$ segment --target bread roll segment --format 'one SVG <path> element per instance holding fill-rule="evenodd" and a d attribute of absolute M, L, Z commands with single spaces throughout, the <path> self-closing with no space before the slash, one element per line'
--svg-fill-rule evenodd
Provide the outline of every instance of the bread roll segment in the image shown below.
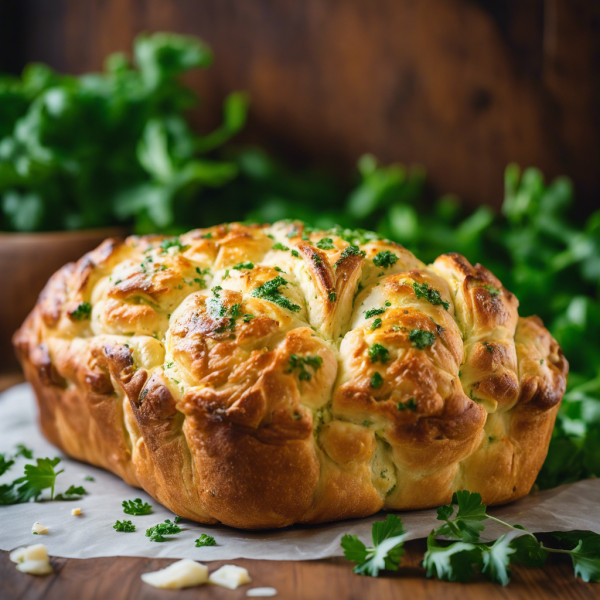
<path fill-rule="evenodd" d="M 448 503 L 456 489 L 480 492 L 487 504 L 505 503 L 527 495 L 544 460 L 558 407 L 564 394 L 568 365 L 559 347 L 537 317 L 519 318 L 517 300 L 490 271 L 456 254 L 443 255 L 428 267 L 399 245 L 361 232 L 314 231 L 297 222 L 280 222 L 270 226 L 232 224 L 192 231 L 177 238 L 150 236 L 107 241 L 74 264 L 66 265 L 51 278 L 33 310 L 14 338 L 14 346 L 39 402 L 41 428 L 47 438 L 70 456 L 110 470 L 130 484 L 141 487 L 176 514 L 204 523 L 221 523 L 247 529 L 280 527 L 366 516 L 380 510 L 422 509 Z"/>

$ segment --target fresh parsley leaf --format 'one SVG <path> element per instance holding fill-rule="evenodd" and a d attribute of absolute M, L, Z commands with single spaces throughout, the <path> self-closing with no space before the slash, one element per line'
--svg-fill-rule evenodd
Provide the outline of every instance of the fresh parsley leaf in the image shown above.
<path fill-rule="evenodd" d="M 117 520 L 113 527 L 116 531 L 121 532 L 135 532 L 135 525 L 129 520 L 125 520 L 123 521 Z"/>
<path fill-rule="evenodd" d="M 466 490 L 455 492 L 452 499 L 452 504 L 440 507 L 437 511 L 438 516 L 437 519 L 446 522 L 435 531 L 435 535 L 441 536 L 442 535 L 449 539 L 461 540 L 467 542 L 475 542 L 479 540 L 480 533 L 486 527 L 481 523 L 488 518 L 486 511 L 486 505 L 482 503 L 482 496 L 478 493 L 472 493 Z M 454 509 L 458 505 L 458 510 L 453 519 Z"/>
<path fill-rule="evenodd" d="M 377 318 L 372 322 L 371 326 L 371 330 L 374 330 L 382 326 L 382 320 L 381 318 Z"/>
<path fill-rule="evenodd" d="M 65 501 L 78 500 L 82 496 L 88 493 L 82 486 L 77 486 L 71 485 L 64 493 L 58 494 L 55 498 L 55 500 L 67 500 Z"/>
<path fill-rule="evenodd" d="M 216 546 L 216 542 L 213 536 L 210 536 L 205 534 L 201 534 L 199 538 L 195 540 L 195 547 L 212 546 Z"/>
<path fill-rule="evenodd" d="M 433 305 L 442 305 L 446 311 L 449 309 L 449 302 L 443 300 L 439 291 L 435 289 L 429 287 L 429 283 L 423 283 L 413 282 L 413 288 L 415 292 L 417 299 L 424 298 Z"/>
<path fill-rule="evenodd" d="M 387 362 L 389 358 L 389 350 L 380 344 L 376 343 L 369 348 L 368 353 L 371 362 L 374 363 L 379 361 L 383 363 Z"/>
<path fill-rule="evenodd" d="M 409 332 L 409 338 L 412 343 L 412 345 L 418 349 L 422 350 L 431 345 L 435 342 L 435 335 L 431 332 L 425 330 L 419 329 L 414 329 Z"/>
<path fill-rule="evenodd" d="M 70 312 L 69 315 L 72 319 L 79 320 L 86 320 L 90 319 L 91 315 L 92 305 L 88 302 L 81 302 L 74 311 Z"/>
<path fill-rule="evenodd" d="M 11 467 L 13 464 L 14 466 L 14 460 L 7 458 L 7 454 L 0 454 L 0 476 L 7 472 Z"/>
<path fill-rule="evenodd" d="M 500 537 L 491 545 L 483 544 L 479 545 L 482 553 L 482 573 L 492 582 L 499 583 L 504 586 L 510 581 L 511 572 L 509 566 L 516 549 L 511 543 L 516 536 L 523 536 L 523 533 L 518 531 L 513 531 Z"/>
<path fill-rule="evenodd" d="M 290 248 L 286 246 L 279 242 L 277 242 L 272 246 L 272 250 L 275 250 L 288 251 L 289 249 Z"/>
<path fill-rule="evenodd" d="M 280 293 L 279 288 L 288 285 L 288 283 L 282 276 L 278 276 L 273 279 L 254 289 L 251 293 L 252 297 L 263 299 L 274 303 L 293 312 L 300 311 L 300 306 L 294 304 L 287 298 Z"/>
<path fill-rule="evenodd" d="M 388 268 L 393 266 L 398 260 L 398 258 L 395 254 L 388 250 L 384 250 L 386 251 L 381 251 L 373 258 L 373 262 L 377 267 Z"/>
<path fill-rule="evenodd" d="M 14 481 L 15 484 L 22 484 L 18 489 L 19 495 L 23 497 L 28 497 L 26 501 L 32 498 L 38 499 L 44 489 L 51 489 L 51 494 L 50 499 L 54 499 L 54 490 L 56 478 L 63 470 L 56 472 L 54 468 L 60 463 L 60 458 L 57 457 L 53 459 L 45 458 L 38 458 L 35 465 L 28 464 L 24 466 L 25 476 Z"/>
<path fill-rule="evenodd" d="M 178 517 L 176 517 L 174 523 L 167 519 L 165 521 L 147 529 L 145 535 L 150 538 L 150 541 L 158 542 L 162 542 L 166 541 L 165 535 L 172 535 L 181 532 L 181 528 L 177 525 Z"/>
<path fill-rule="evenodd" d="M 162 241 L 160 245 L 161 253 L 165 253 L 171 248 L 176 248 L 177 252 L 180 252 L 185 248 L 178 237 L 174 237 L 172 238 L 168 238 Z"/>
<path fill-rule="evenodd" d="M 378 308 L 374 309 L 371 309 L 367 311 L 364 311 L 365 316 L 366 320 L 374 316 L 378 316 L 383 314 L 386 312 L 386 308 Z"/>
<path fill-rule="evenodd" d="M 376 577 L 380 570 L 397 570 L 404 552 L 403 545 L 406 535 L 400 518 L 395 515 L 389 514 L 385 521 L 374 522 L 372 529 L 373 546 L 368 547 L 355 536 L 347 534 L 342 537 L 341 544 L 347 559 L 357 563 L 354 569 L 355 573 Z"/>
<path fill-rule="evenodd" d="M 84 477 L 84 480 L 92 482 L 95 482 L 95 478 L 91 476 L 90 477 L 89 475 Z"/>
<path fill-rule="evenodd" d="M 312 374 L 307 371 L 305 367 L 310 366 L 314 373 L 322 366 L 323 360 L 320 356 L 299 356 L 295 354 L 291 354 L 289 360 L 289 366 L 285 373 L 292 373 L 295 369 L 299 369 L 300 372 L 298 377 L 300 381 L 308 381 L 312 378 Z"/>
<path fill-rule="evenodd" d="M 139 498 L 133 500 L 126 500 L 122 502 L 123 512 L 130 515 L 146 515 L 152 513 L 152 506 L 148 503 L 144 502 Z"/>
<path fill-rule="evenodd" d="M 571 557 L 574 569 L 575 577 L 580 576 L 584 582 L 600 582 L 600 535 L 590 531 L 573 531 L 569 532 L 553 532 L 553 537 L 559 540 L 570 549 L 569 553 Z"/>
<path fill-rule="evenodd" d="M 16 451 L 14 455 L 13 454 L 14 458 L 21 456 L 25 458 L 30 460 L 33 459 L 33 450 L 29 448 L 22 444 L 18 444 L 16 447 Z"/>
<path fill-rule="evenodd" d="M 467 582 L 475 575 L 475 567 L 481 568 L 483 563 L 481 550 L 477 545 L 464 542 L 458 542 L 445 546 L 436 541 L 433 531 L 427 539 L 427 550 L 424 556 L 423 566 L 426 570 L 427 577 L 436 577 L 445 581 L 452 581 Z"/>
<path fill-rule="evenodd" d="M 547 557 L 547 553 L 543 546 L 533 535 L 526 532 L 528 535 L 521 535 L 512 540 L 511 545 L 516 551 L 513 557 L 515 562 L 522 564 L 529 567 L 542 567 L 545 563 Z M 515 527 L 526 531 L 517 524 Z"/>

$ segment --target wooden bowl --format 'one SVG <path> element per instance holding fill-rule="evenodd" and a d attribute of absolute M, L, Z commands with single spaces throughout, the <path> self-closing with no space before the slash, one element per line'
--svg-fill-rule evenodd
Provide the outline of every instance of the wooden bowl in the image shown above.
<path fill-rule="evenodd" d="M 19 366 L 12 348 L 11 339 L 14 332 L 21 324 L 36 302 L 37 298 L 50 276 L 66 263 L 80 258 L 83 254 L 97 246 L 107 237 L 122 237 L 129 232 L 124 228 L 104 228 L 97 229 L 67 232 L 30 233 L 0 233 L 0 270 L 3 290 L 0 314 L 0 373 L 14 372 L 19 370 Z"/>

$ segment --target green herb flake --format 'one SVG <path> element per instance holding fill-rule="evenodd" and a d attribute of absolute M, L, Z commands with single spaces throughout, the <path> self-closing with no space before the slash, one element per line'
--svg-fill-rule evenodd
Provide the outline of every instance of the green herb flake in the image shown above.
<path fill-rule="evenodd" d="M 350 256 L 360 256 L 364 258 L 367 254 L 358 247 L 359 246 L 353 245 L 348 245 L 342 252 L 337 262 L 336 260 L 335 266 L 339 265 L 344 259 Z"/>
<path fill-rule="evenodd" d="M 247 262 L 242 262 L 235 265 L 232 268 L 236 270 L 252 270 L 254 267 L 254 263 L 253 263 L 249 261 L 245 261 Z"/>
<path fill-rule="evenodd" d="M 387 362 L 389 358 L 389 352 L 383 345 L 376 343 L 370 347 L 368 351 L 368 355 L 372 363 L 375 363 L 379 361 L 383 363 Z"/>
<path fill-rule="evenodd" d="M 384 381 L 384 379 L 380 373 L 378 372 L 374 372 L 371 377 L 370 381 L 370 385 L 371 387 L 376 389 L 381 387 Z"/>
<path fill-rule="evenodd" d="M 397 405 L 397 409 L 401 411 L 409 410 L 413 412 L 416 412 L 417 408 L 417 404 L 415 398 L 411 397 L 408 401 L 404 403 L 402 402 L 398 402 Z"/>
<path fill-rule="evenodd" d="M 429 284 L 423 283 L 413 282 L 413 288 L 415 292 L 417 299 L 424 298 L 433 305 L 442 305 L 445 310 L 449 310 L 449 302 L 443 300 L 439 291 L 435 289 L 429 287 Z"/>
<path fill-rule="evenodd" d="M 435 334 L 425 330 L 419 329 L 414 329 L 409 332 L 409 338 L 412 343 L 412 345 L 418 349 L 422 350 L 432 345 L 435 341 Z"/>
<path fill-rule="evenodd" d="M 292 303 L 289 299 L 282 295 L 278 288 L 280 288 L 288 285 L 288 283 L 282 276 L 277 276 L 277 277 L 252 290 L 250 295 L 253 297 L 265 300 L 276 304 L 293 312 L 297 312 L 301 310 L 301 307 Z"/>
<path fill-rule="evenodd" d="M 124 521 L 117 520 L 113 527 L 116 531 L 121 532 L 135 532 L 135 525 L 129 520 L 122 520 Z"/>
<path fill-rule="evenodd" d="M 87 320 L 91 318 L 91 314 L 92 308 L 91 304 L 88 302 L 81 302 L 74 311 L 70 312 L 69 316 L 75 320 Z"/>
<path fill-rule="evenodd" d="M 210 536 L 206 534 L 201 534 L 200 537 L 195 540 L 195 547 L 213 546 L 217 545 L 215 540 L 213 536 Z"/>
<path fill-rule="evenodd" d="M 310 381 L 313 375 L 305 369 L 309 367 L 313 370 L 313 374 L 322 366 L 323 360 L 320 356 L 299 356 L 295 354 L 291 354 L 289 360 L 289 365 L 285 373 L 291 373 L 296 369 L 300 370 L 298 377 L 300 381 Z"/>
<path fill-rule="evenodd" d="M 371 325 L 371 330 L 374 330 L 382 326 L 382 319 L 380 318 L 376 318 Z"/>
<path fill-rule="evenodd" d="M 316 247 L 322 250 L 330 250 L 335 248 L 332 238 L 323 238 L 316 243 Z"/>
<path fill-rule="evenodd" d="M 377 267 L 388 268 L 392 267 L 398 260 L 398 258 L 395 254 L 388 250 L 384 250 L 386 251 L 381 251 L 373 258 L 373 262 Z"/>
<path fill-rule="evenodd" d="M 145 536 L 150 538 L 150 541 L 157 542 L 165 542 L 166 540 L 165 535 L 173 535 L 181 532 L 181 528 L 177 524 L 179 517 L 175 517 L 174 523 L 167 519 L 162 523 L 160 523 L 146 530 Z"/>
<path fill-rule="evenodd" d="M 289 249 L 290 248 L 286 246 L 279 242 L 277 242 L 272 246 L 272 250 L 275 250 L 288 251 Z"/>
<path fill-rule="evenodd" d="M 144 502 L 139 498 L 133 500 L 126 500 L 122 502 L 123 512 L 130 515 L 135 515 L 137 516 L 151 514 L 152 512 L 152 506 L 148 503 Z"/>

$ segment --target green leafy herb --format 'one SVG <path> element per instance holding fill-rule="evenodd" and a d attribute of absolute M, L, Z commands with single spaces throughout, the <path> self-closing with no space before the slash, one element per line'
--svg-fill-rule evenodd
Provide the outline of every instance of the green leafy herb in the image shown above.
<path fill-rule="evenodd" d="M 132 500 L 126 500 L 122 502 L 123 512 L 130 515 L 146 515 L 152 513 L 152 506 L 148 503 L 144 502 L 139 498 Z"/>
<path fill-rule="evenodd" d="M 135 532 L 135 525 L 129 520 L 122 520 L 124 521 L 117 520 L 113 527 L 116 531 L 121 532 Z"/>
<path fill-rule="evenodd" d="M 371 326 L 371 330 L 374 330 L 382 326 L 382 320 L 381 318 L 377 318 L 372 322 Z"/>
<path fill-rule="evenodd" d="M 150 538 L 150 541 L 157 542 L 162 542 L 166 541 L 165 535 L 173 535 L 181 532 L 181 528 L 177 525 L 178 517 L 176 517 L 174 523 L 167 519 L 165 521 L 147 529 L 145 535 Z"/>
<path fill-rule="evenodd" d="M 371 362 L 374 363 L 379 361 L 383 363 L 387 362 L 389 358 L 389 352 L 383 345 L 376 343 L 369 348 L 368 353 Z"/>
<path fill-rule="evenodd" d="M 346 558 L 358 564 L 354 568 L 354 573 L 376 577 L 380 570 L 397 570 L 404 552 L 403 545 L 406 535 L 400 518 L 389 513 L 386 520 L 375 522 L 372 528 L 372 537 L 373 545 L 368 547 L 354 535 L 347 534 L 342 537 L 341 544 Z"/>
<path fill-rule="evenodd" d="M 316 243 L 316 247 L 322 250 L 327 250 L 334 249 L 335 247 L 332 238 L 323 238 Z"/>
<path fill-rule="evenodd" d="M 81 302 L 74 311 L 70 312 L 69 316 L 73 319 L 78 320 L 86 320 L 90 319 L 91 315 L 92 305 L 88 302 Z"/>
<path fill-rule="evenodd" d="M 272 247 L 273 250 L 289 251 L 289 247 L 286 246 L 279 242 L 276 242 Z"/>
<path fill-rule="evenodd" d="M 408 410 L 415 412 L 417 409 L 417 405 L 416 400 L 412 396 L 408 401 L 404 403 L 402 402 L 398 402 L 397 405 L 397 409 L 401 411 Z"/>
<path fill-rule="evenodd" d="M 45 489 L 50 489 L 50 500 L 54 499 L 54 490 L 56 478 L 64 470 L 54 471 L 60 460 L 58 457 L 53 459 L 45 458 L 40 458 L 36 459 L 36 465 L 26 464 L 24 468 L 25 474 L 24 476 L 15 480 L 10 484 L 5 484 L 0 486 L 0 505 L 5 504 L 14 504 L 27 502 L 32 499 L 37 500 L 41 494 Z"/>
<path fill-rule="evenodd" d="M 178 237 L 173 237 L 175 238 L 170 238 L 164 239 L 160 245 L 161 251 L 162 253 L 166 253 L 170 248 L 175 248 L 177 252 L 180 252 L 185 248 Z"/>
<path fill-rule="evenodd" d="M 95 478 L 91 476 L 86 476 L 85 475 L 84 480 L 92 482 L 95 482 Z"/>
<path fill-rule="evenodd" d="M 374 372 L 371 377 L 370 384 L 371 388 L 379 388 L 383 384 L 384 380 L 382 376 L 379 372 Z"/>
<path fill-rule="evenodd" d="M 337 298 L 337 296 L 336 292 L 332 292 L 334 291 L 330 292 L 329 291 L 328 298 L 330 302 L 335 302 Z"/>
<path fill-rule="evenodd" d="M 382 315 L 386 312 L 386 308 L 375 308 L 377 309 L 372 309 L 365 311 L 364 310 L 365 318 L 369 319 L 374 316 Z"/>
<path fill-rule="evenodd" d="M 278 288 L 280 288 L 288 285 L 288 283 L 282 276 L 278 276 L 251 291 L 251 296 L 269 301 L 274 303 L 293 312 L 300 311 L 300 306 L 292 303 L 289 299 L 282 295 Z"/>
<path fill-rule="evenodd" d="M 350 256 L 358 256 L 365 257 L 366 253 L 363 251 L 361 251 L 359 247 L 355 245 L 350 245 L 343 250 L 337 262 L 336 260 L 335 266 L 339 265 L 344 259 Z"/>
<path fill-rule="evenodd" d="M 500 295 L 500 290 L 497 288 L 489 284 L 484 284 L 482 287 L 488 290 L 493 297 Z"/>
<path fill-rule="evenodd" d="M 300 256 L 298 251 L 294 249 L 292 249 L 291 252 L 292 256 L 299 258 L 299 256 Z"/>
<path fill-rule="evenodd" d="M 247 262 L 242 262 L 235 265 L 232 268 L 236 270 L 242 270 L 244 269 L 251 270 L 254 268 L 254 264 L 249 261 L 245 261 Z"/>
<path fill-rule="evenodd" d="M 33 459 L 33 450 L 29 448 L 22 444 L 18 444 L 16 447 L 16 451 L 14 455 L 14 458 L 21 457 L 28 459 Z"/>
<path fill-rule="evenodd" d="M 480 533 L 484 528 L 483 522 L 489 517 L 486 514 L 486 505 L 481 502 L 482 498 L 480 494 L 464 490 L 454 493 L 452 500 L 452 505 L 443 506 L 437 509 L 438 520 L 445 521 L 445 524 L 439 527 L 435 532 L 436 535 L 443 535 L 449 539 L 461 540 L 467 542 L 478 542 Z M 454 516 L 454 506 L 457 505 L 459 509 Z"/>
<path fill-rule="evenodd" d="M 414 329 L 409 332 L 409 338 L 412 343 L 412 345 L 418 349 L 422 350 L 431 345 L 435 342 L 435 335 L 429 331 L 418 329 Z"/>
<path fill-rule="evenodd" d="M 590 531 L 573 531 L 569 532 L 556 532 L 551 535 L 566 545 L 573 564 L 575 576 L 580 576 L 584 582 L 600 582 L 600 535 Z"/>
<path fill-rule="evenodd" d="M 66 491 L 60 494 L 56 495 L 55 500 L 65 500 L 67 501 L 78 500 L 84 495 L 88 493 L 82 486 L 77 486 L 71 485 Z"/>
<path fill-rule="evenodd" d="M 306 370 L 307 365 L 315 372 L 322 366 L 323 360 L 320 356 L 299 356 L 295 354 L 291 354 L 289 360 L 289 366 L 285 373 L 291 373 L 297 368 L 299 371 L 298 379 L 302 381 L 309 381 L 313 375 Z"/>
<path fill-rule="evenodd" d="M 212 546 L 216 546 L 216 542 L 213 536 L 210 536 L 206 534 L 201 534 L 200 537 L 195 540 L 195 547 Z"/>
<path fill-rule="evenodd" d="M 10 458 L 8 458 L 6 454 L 0 454 L 0 476 L 7 472 L 11 467 L 13 464 L 14 466 L 14 460 Z"/>
<path fill-rule="evenodd" d="M 442 305 L 446 311 L 449 309 L 449 302 L 443 300 L 439 291 L 429 287 L 429 284 L 423 283 L 413 282 L 413 288 L 418 299 L 424 298 L 433 305 Z"/>
<path fill-rule="evenodd" d="M 395 254 L 388 250 L 384 250 L 386 251 L 381 251 L 373 258 L 373 262 L 377 267 L 388 268 L 393 266 L 398 260 L 398 258 Z"/>

